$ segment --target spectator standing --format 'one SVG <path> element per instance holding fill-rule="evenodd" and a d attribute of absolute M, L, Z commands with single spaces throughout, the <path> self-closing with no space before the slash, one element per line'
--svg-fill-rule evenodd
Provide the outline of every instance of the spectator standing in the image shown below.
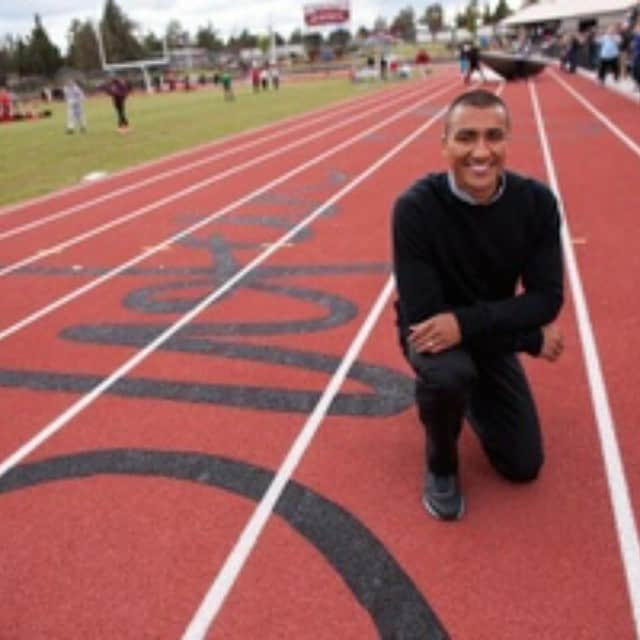
<path fill-rule="evenodd" d="M 226 68 L 222 73 L 220 77 L 220 81 L 222 85 L 224 93 L 224 97 L 225 101 L 233 101 L 235 98 L 232 87 L 232 80 L 231 73 Z"/>
<path fill-rule="evenodd" d="M 640 20 L 635 25 L 633 32 L 630 46 L 631 60 L 631 68 L 633 77 L 637 85 L 638 90 L 640 91 Z"/>
<path fill-rule="evenodd" d="M 10 121 L 12 118 L 12 108 L 13 100 L 12 96 L 5 86 L 0 86 L 0 122 Z"/>
<path fill-rule="evenodd" d="M 478 71 L 482 77 L 482 81 L 485 82 L 486 78 L 480 65 L 479 50 L 477 43 L 473 42 L 467 50 L 466 55 L 468 63 L 467 70 L 465 76 L 465 84 L 469 84 L 474 71 Z"/>
<path fill-rule="evenodd" d="M 64 95 L 67 106 L 67 123 L 66 130 L 67 134 L 72 134 L 77 130 L 83 133 L 86 131 L 86 120 L 84 104 L 85 100 L 85 94 L 76 82 L 72 79 L 68 79 L 64 85 Z"/>
<path fill-rule="evenodd" d="M 117 130 L 122 133 L 128 131 L 129 123 L 125 111 L 125 103 L 130 91 L 129 85 L 120 77 L 114 76 L 104 85 L 104 89 L 108 95 L 110 95 L 116 112 L 118 125 Z"/>
<path fill-rule="evenodd" d="M 255 63 L 251 70 L 251 79 L 253 91 L 254 93 L 258 93 L 260 90 L 260 70 Z"/>
<path fill-rule="evenodd" d="M 277 91 L 279 89 L 280 81 L 280 76 L 278 66 L 272 65 L 269 70 L 271 85 L 273 89 Z"/>
<path fill-rule="evenodd" d="M 619 80 L 620 72 L 619 64 L 620 60 L 620 38 L 614 26 L 610 26 L 605 33 L 597 39 L 600 46 L 598 70 L 598 76 L 601 83 L 604 83 L 609 72 L 613 73 L 616 82 Z"/>

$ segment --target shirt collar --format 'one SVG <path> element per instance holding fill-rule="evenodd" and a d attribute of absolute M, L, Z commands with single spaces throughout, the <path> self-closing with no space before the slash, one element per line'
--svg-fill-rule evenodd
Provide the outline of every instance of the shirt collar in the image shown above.
<path fill-rule="evenodd" d="M 480 203 L 472 196 L 458 186 L 452 171 L 449 171 L 447 175 L 449 188 L 456 197 L 466 203 L 475 206 L 486 206 L 494 203 L 503 195 L 506 185 L 506 177 L 504 172 L 500 176 L 498 188 L 490 200 L 485 203 Z"/>

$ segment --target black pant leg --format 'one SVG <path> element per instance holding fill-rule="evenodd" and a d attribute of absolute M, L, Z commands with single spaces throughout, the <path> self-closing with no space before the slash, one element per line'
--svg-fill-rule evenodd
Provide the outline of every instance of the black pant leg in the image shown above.
<path fill-rule="evenodd" d="M 544 461 L 542 436 L 536 408 L 525 374 L 519 361 L 515 354 L 502 354 L 484 358 L 474 358 L 478 376 L 471 395 L 469 417 L 472 427 L 477 434 L 490 461 L 496 470 L 510 480 L 523 482 L 535 479 Z"/>
<path fill-rule="evenodd" d="M 409 347 L 407 356 L 416 373 L 416 395 L 419 417 L 425 428 L 426 436 L 426 455 L 428 468 L 435 474 L 446 475 L 457 472 L 458 464 L 457 444 L 465 414 L 468 408 L 472 387 L 476 374 L 474 363 L 468 353 L 461 349 L 450 350 L 436 355 L 422 355 Z"/>
<path fill-rule="evenodd" d="M 113 100 L 114 104 L 118 117 L 118 126 L 128 126 L 128 122 L 125 113 L 124 105 L 125 101 L 124 98 L 115 96 Z"/>

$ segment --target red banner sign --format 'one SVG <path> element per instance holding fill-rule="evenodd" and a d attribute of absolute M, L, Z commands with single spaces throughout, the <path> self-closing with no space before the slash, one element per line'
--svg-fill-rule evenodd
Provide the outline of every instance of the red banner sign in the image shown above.
<path fill-rule="evenodd" d="M 305 5 L 303 9 L 304 11 L 304 18 L 306 26 L 318 26 L 322 25 L 343 23 L 349 21 L 350 17 L 350 11 L 349 2 L 341 2 L 337 1 L 332 3 L 321 3 Z"/>

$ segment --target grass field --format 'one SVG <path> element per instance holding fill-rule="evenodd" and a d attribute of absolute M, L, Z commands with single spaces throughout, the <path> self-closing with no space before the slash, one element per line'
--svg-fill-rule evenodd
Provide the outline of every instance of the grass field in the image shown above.
<path fill-rule="evenodd" d="M 225 102 L 220 88 L 208 87 L 187 93 L 182 91 L 156 95 L 134 94 L 127 100 L 127 114 L 131 124 L 131 131 L 124 135 L 117 132 L 115 114 L 110 101 L 105 96 L 87 99 L 86 108 L 89 131 L 85 134 L 66 135 L 66 108 L 65 104 L 54 104 L 52 118 L 0 126 L 0 205 L 15 202 L 76 183 L 89 173 L 95 171 L 109 172 L 156 158 L 165 154 L 219 138 L 350 97 L 382 88 L 383 83 L 353 84 L 343 77 L 287 83 L 285 78 L 279 92 L 270 91 L 253 94 L 244 82 L 235 84 L 236 101 Z"/>

